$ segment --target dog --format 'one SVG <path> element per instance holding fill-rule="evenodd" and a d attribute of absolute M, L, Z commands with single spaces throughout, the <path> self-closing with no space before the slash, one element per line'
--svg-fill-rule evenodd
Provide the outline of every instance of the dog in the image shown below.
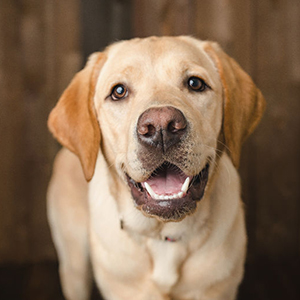
<path fill-rule="evenodd" d="M 48 124 L 51 133 L 64 147 L 56 157 L 47 197 L 48 216 L 52 234 L 59 260 L 59 269 L 63 293 L 66 299 L 79 300 L 89 299 L 93 278 L 105 300 L 235 300 L 243 274 L 247 240 L 238 171 L 242 144 L 257 125 L 265 109 L 265 101 L 259 89 L 235 61 L 226 54 L 217 43 L 199 40 L 186 36 L 173 37 L 151 37 L 118 42 L 109 46 L 102 52 L 92 54 L 83 70 L 77 73 L 50 114 Z"/>

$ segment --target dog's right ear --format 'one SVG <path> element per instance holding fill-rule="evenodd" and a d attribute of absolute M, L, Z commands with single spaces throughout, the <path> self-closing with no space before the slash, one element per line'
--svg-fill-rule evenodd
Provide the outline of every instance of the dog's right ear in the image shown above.
<path fill-rule="evenodd" d="M 79 158 L 87 181 L 91 180 L 93 176 L 95 166 L 100 144 L 100 129 L 96 115 L 93 98 L 94 98 L 97 79 L 101 69 L 106 59 L 105 54 L 99 52 L 91 55 L 84 69 L 77 73 L 69 85 L 60 98 L 57 104 L 51 112 L 48 121 L 48 125 L 49 129 L 56 139 L 64 146 L 76 154 Z"/>

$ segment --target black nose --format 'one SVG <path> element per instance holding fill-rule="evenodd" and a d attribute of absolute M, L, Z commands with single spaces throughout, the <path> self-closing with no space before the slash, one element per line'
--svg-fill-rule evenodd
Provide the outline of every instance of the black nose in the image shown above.
<path fill-rule="evenodd" d="M 140 142 L 143 145 L 161 150 L 165 153 L 170 147 L 178 143 L 182 139 L 186 132 L 187 123 L 186 119 L 181 111 L 173 107 L 168 106 L 164 107 L 149 108 L 139 117 L 137 125 L 137 135 Z"/>

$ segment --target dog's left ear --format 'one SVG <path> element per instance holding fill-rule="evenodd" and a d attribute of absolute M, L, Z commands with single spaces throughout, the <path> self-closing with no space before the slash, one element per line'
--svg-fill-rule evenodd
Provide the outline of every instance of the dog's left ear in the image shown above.
<path fill-rule="evenodd" d="M 223 128 L 223 132 L 227 149 L 235 167 L 239 167 L 241 148 L 244 141 L 252 132 L 258 124 L 263 114 L 266 105 L 265 100 L 260 91 L 253 82 L 249 75 L 244 71 L 242 69 L 237 62 L 226 54 L 217 43 L 205 42 L 204 45 L 204 49 L 214 62 L 219 72 L 223 87 L 224 99 Z"/>
<path fill-rule="evenodd" d="M 84 69 L 77 73 L 69 85 L 60 98 L 57 104 L 51 112 L 48 121 L 48 125 L 49 129 L 56 139 L 64 146 L 73 152 L 79 157 L 87 182 L 92 178 L 100 145 L 100 129 L 96 115 L 93 99 L 95 94 L 96 83 L 101 69 L 106 59 L 105 53 L 94 53 L 90 58 Z"/>

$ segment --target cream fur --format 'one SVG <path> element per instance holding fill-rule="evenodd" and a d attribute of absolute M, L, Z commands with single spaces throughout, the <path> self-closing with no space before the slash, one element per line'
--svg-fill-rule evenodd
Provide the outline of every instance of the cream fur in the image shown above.
<path fill-rule="evenodd" d="M 224 123 L 224 101 L 231 101 L 224 98 L 232 87 L 232 75 L 228 81 L 227 75 L 231 66 L 224 63 L 225 71 L 220 69 L 220 62 L 216 60 L 214 46 L 188 37 L 170 38 L 166 37 L 121 42 L 109 47 L 98 59 L 96 53 L 81 76 L 85 76 L 101 58 L 101 70 L 93 71 L 96 82 L 89 85 L 95 89 L 91 104 L 95 109 L 89 118 L 97 118 L 101 132 L 101 145 L 95 167 L 83 147 L 86 143 L 93 152 L 98 145 L 89 140 L 83 141 L 84 134 L 77 138 L 75 129 L 66 129 L 67 119 L 61 119 L 63 130 L 58 122 L 63 115 L 62 108 L 72 104 L 70 88 L 63 97 L 63 102 L 54 109 L 49 125 L 52 132 L 62 143 L 71 144 L 80 159 L 87 179 L 94 172 L 92 180 L 87 185 L 78 158 L 64 147 L 57 157 L 48 192 L 48 215 L 54 242 L 58 253 L 62 286 L 65 297 L 71 300 L 85 300 L 89 298 L 92 274 L 91 265 L 97 285 L 106 300 L 235 300 L 238 286 L 242 279 L 246 248 L 246 237 L 243 206 L 241 201 L 239 175 L 233 163 L 239 155 L 223 149 L 216 150 L 223 128 L 229 131 Z M 186 162 L 179 167 L 187 174 L 195 175 L 202 169 L 209 156 L 211 162 L 209 179 L 203 199 L 198 203 L 196 211 L 177 222 L 165 222 L 146 216 L 134 206 L 130 190 L 124 176 L 124 170 L 135 180 L 140 182 L 148 178 L 151 172 L 144 169 L 137 150 L 139 146 L 134 134 L 137 119 L 148 107 L 172 105 L 183 112 L 191 127 L 185 148 Z M 189 74 L 201 76 L 212 88 L 211 92 L 202 94 L 188 93 L 181 84 Z M 126 101 L 117 103 L 107 100 L 111 87 L 119 82 L 131 85 L 131 97 Z M 234 65 L 232 74 L 239 71 L 239 83 L 244 82 L 244 75 L 238 65 Z M 251 96 L 256 94 L 256 87 L 245 77 L 249 90 L 251 85 Z M 85 122 L 72 119 L 72 123 L 83 127 Z M 165 237 L 172 238 L 175 242 L 165 241 Z M 167 157 L 172 161 L 180 160 L 175 157 Z M 230 111 L 230 120 L 235 117 Z M 262 115 L 262 110 L 255 115 Z M 81 149 L 77 151 L 78 142 Z"/>

